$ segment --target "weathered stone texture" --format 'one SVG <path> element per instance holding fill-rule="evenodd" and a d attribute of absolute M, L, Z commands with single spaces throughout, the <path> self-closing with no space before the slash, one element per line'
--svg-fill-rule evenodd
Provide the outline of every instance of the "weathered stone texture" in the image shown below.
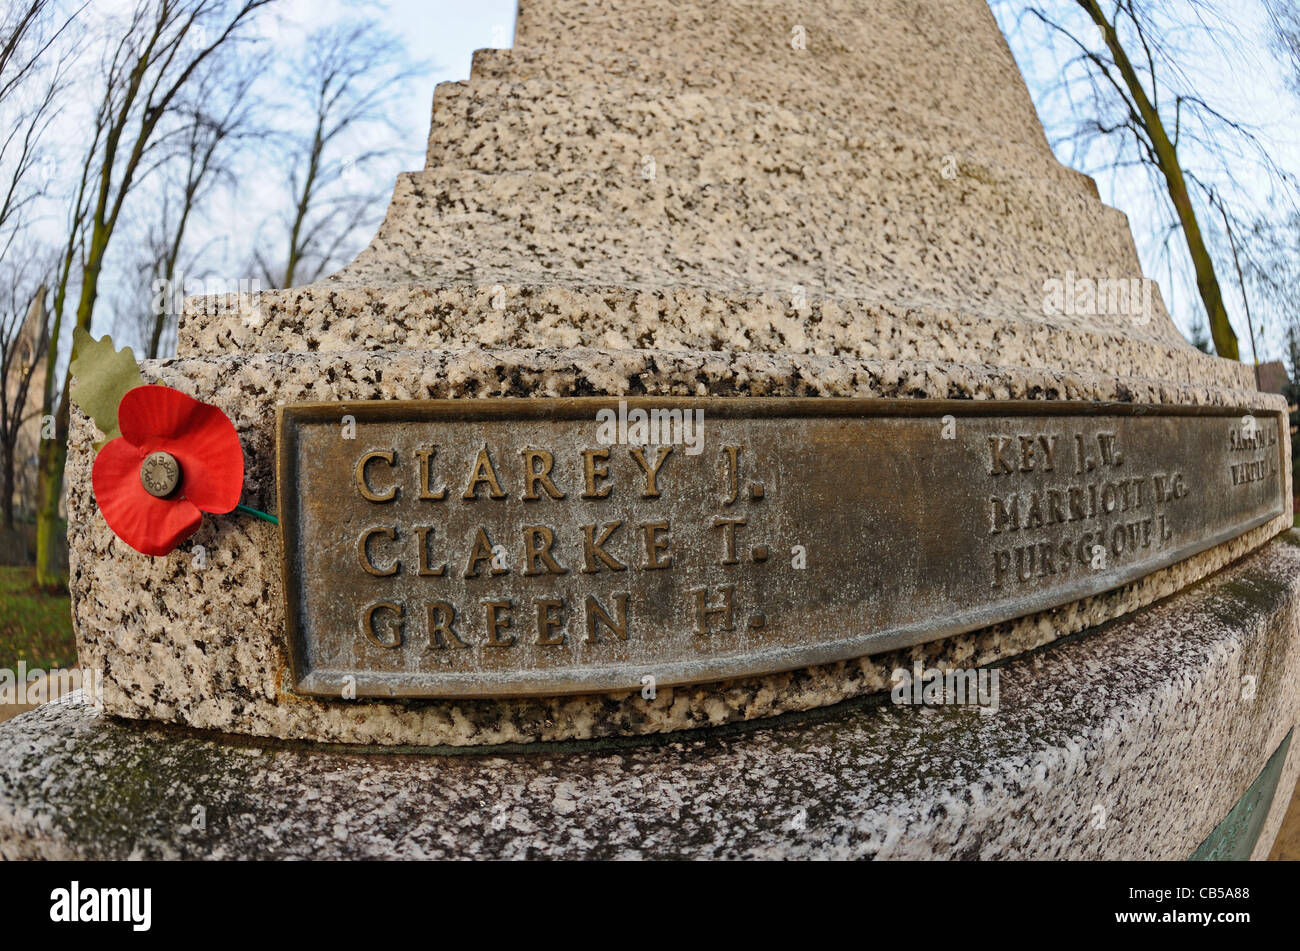
<path fill-rule="evenodd" d="M 384 755 L 215 737 L 182 729 L 124 723 L 81 706 L 47 704 L 0 729 L 0 857 L 115 858 L 663 858 L 1186 859 L 1244 793 L 1300 713 L 1300 537 L 1292 532 L 1183 596 L 1149 607 L 1093 633 L 1014 658 L 999 668 L 999 710 L 984 715 L 970 708 L 917 708 L 862 701 L 799 717 L 665 738 L 493 749 L 471 754 L 408 750 Z M 1267 856 L 1300 769 L 1294 742 L 1254 855 Z M 206 830 L 191 825 L 196 803 L 206 806 Z M 1247 677 L 1257 681 L 1253 698 L 1242 692 Z"/>
<path fill-rule="evenodd" d="M 1200 355 L 1183 341 L 1155 292 L 1149 313 L 1045 314 L 1045 280 L 1142 278 L 1125 216 L 1099 202 L 1094 184 L 1054 160 L 1008 48 L 981 0 L 793 5 L 765 0 L 595 2 L 591 0 L 522 0 L 514 50 L 480 52 L 468 83 L 443 84 L 436 92 L 426 168 L 400 177 L 387 217 L 369 248 L 339 273 L 308 287 L 269 291 L 250 301 L 190 300 L 180 326 L 180 358 L 146 367 L 146 375 L 222 407 L 240 430 L 248 469 L 245 503 L 271 508 L 274 404 L 310 400 L 657 395 L 813 396 L 1110 401 L 1280 409 L 1280 398 L 1256 394 L 1248 367 Z M 680 688 L 655 705 L 633 695 L 518 701 L 321 703 L 288 693 L 276 531 L 241 517 L 209 519 L 186 548 L 160 560 L 137 555 L 112 537 L 89 496 L 90 431 L 78 423 L 68 473 L 75 619 L 82 658 L 104 666 L 111 712 L 242 733 L 383 744 L 476 744 L 662 732 L 813 707 L 881 689 L 894 655 L 743 682 Z M 1270 524 L 1120 590 L 982 632 L 951 638 L 907 653 L 954 663 L 989 663 L 1132 610 L 1205 577 L 1291 524 L 1289 512 Z M 208 551 L 209 568 L 192 568 L 194 545 Z"/>
<path fill-rule="evenodd" d="M 163 559 L 138 555 L 114 537 L 85 492 L 69 498 L 74 544 L 72 582 L 81 661 L 104 667 L 107 710 L 122 716 L 165 719 L 229 732 L 374 744 L 479 744 L 649 733 L 715 724 L 808 708 L 887 688 L 892 667 L 922 658 L 939 665 L 970 666 L 994 662 L 1166 597 L 1227 564 L 1290 525 L 1289 513 L 1237 539 L 1122 588 L 1060 609 L 905 651 L 758 679 L 664 690 L 650 703 L 635 693 L 534 700 L 321 702 L 288 693 L 277 529 L 242 517 L 210 518 L 188 544 Z M 274 504 L 274 402 L 585 395 L 592 394 L 935 397 L 1123 399 L 1112 380 L 989 369 L 957 376 L 951 367 L 771 355 L 719 354 L 702 361 L 695 354 L 579 351 L 462 351 L 409 353 L 293 354 L 184 360 L 153 366 L 158 380 L 219 404 L 235 422 L 247 451 L 246 504 L 266 509 Z M 1237 397 L 1211 389 L 1150 385 L 1127 396 L 1141 402 L 1215 403 Z M 88 486 L 92 429 L 84 420 L 74 435 L 69 484 Z M 203 546 L 208 567 L 194 567 L 195 546 Z M 1258 406 L 1276 408 L 1277 398 L 1255 394 Z"/>

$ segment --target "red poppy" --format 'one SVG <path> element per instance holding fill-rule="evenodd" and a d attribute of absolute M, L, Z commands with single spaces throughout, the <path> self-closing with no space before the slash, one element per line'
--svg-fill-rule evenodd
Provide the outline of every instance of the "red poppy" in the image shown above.
<path fill-rule="evenodd" d="M 128 390 L 118 406 L 118 425 L 122 435 L 105 444 L 94 460 L 92 476 L 93 492 L 103 516 L 116 535 L 137 551 L 154 556 L 167 554 L 198 529 L 203 513 L 226 514 L 237 506 L 242 490 L 244 471 L 242 448 L 234 426 L 222 411 L 167 386 L 145 385 Z"/>

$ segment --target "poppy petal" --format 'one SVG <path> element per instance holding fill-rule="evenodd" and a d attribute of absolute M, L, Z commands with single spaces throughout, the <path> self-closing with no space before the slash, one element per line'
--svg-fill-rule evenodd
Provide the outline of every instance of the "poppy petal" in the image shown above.
<path fill-rule="evenodd" d="M 173 439 L 182 435 L 190 426 L 190 418 L 198 401 L 176 389 L 160 385 L 145 385 L 132 388 L 123 396 L 118 409 L 118 424 L 121 434 L 133 445 L 143 448 L 146 441 L 153 439 Z"/>
<path fill-rule="evenodd" d="M 148 493 L 139 479 L 140 466 L 147 452 L 130 444 L 126 438 L 115 438 L 105 445 L 95 457 L 92 472 L 92 484 L 96 502 L 108 525 L 120 539 L 141 553 L 155 556 L 168 554 L 198 529 L 203 515 L 196 506 L 185 498 L 158 498 Z"/>
<path fill-rule="evenodd" d="M 119 406 L 118 421 L 123 437 L 147 454 L 156 450 L 168 451 L 178 460 L 182 471 L 182 495 L 202 511 L 223 514 L 235 509 L 242 493 L 244 474 L 244 458 L 238 435 L 232 423 L 219 408 L 196 400 L 177 390 L 164 386 L 140 386 L 127 391 Z"/>

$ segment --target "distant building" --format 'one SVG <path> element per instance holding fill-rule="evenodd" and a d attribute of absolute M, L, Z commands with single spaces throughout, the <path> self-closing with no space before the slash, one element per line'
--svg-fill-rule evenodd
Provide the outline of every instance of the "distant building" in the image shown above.
<path fill-rule="evenodd" d="M 37 487 L 38 459 L 41 431 L 42 401 L 46 380 L 45 347 L 47 332 L 44 309 L 33 305 L 26 318 L 15 349 L 13 369 L 5 383 L 7 397 L 11 406 L 16 402 L 19 382 L 35 363 L 22 412 L 22 420 L 15 446 L 15 472 L 14 499 L 15 515 L 20 519 L 34 514 L 37 501 Z"/>

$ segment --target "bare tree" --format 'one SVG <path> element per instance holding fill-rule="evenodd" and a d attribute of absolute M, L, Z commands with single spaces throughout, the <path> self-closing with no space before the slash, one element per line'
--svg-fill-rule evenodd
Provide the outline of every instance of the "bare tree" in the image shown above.
<path fill-rule="evenodd" d="M 293 96 L 288 106 L 291 114 L 306 113 L 312 120 L 301 132 L 287 134 L 284 158 L 293 205 L 288 215 L 268 221 L 260 231 L 278 234 L 272 242 L 275 252 L 262 245 L 254 250 L 254 263 L 264 286 L 274 288 L 311 283 L 341 263 L 339 259 L 362 224 L 375 212 L 384 195 L 375 191 L 365 173 L 368 166 L 395 151 L 391 148 L 367 148 L 359 144 L 368 128 L 392 125 L 390 106 L 404 80 L 422 71 L 408 62 L 402 42 L 369 19 L 330 25 L 310 35 L 303 58 L 288 69 L 287 86 Z"/>
<path fill-rule="evenodd" d="M 1282 327 L 1284 335 L 1293 328 L 1300 313 L 1300 215 L 1294 214 L 1286 217 L 1261 215 L 1246 230 L 1242 243 L 1250 252 L 1243 262 L 1244 277 L 1258 300 L 1266 309 L 1265 322 Z"/>
<path fill-rule="evenodd" d="M 46 191 L 48 176 L 39 176 L 45 152 L 42 141 L 58 111 L 59 98 L 67 87 L 67 56 L 51 55 L 54 44 L 68 29 L 72 18 L 57 18 L 50 0 L 30 0 L 0 13 L 0 261 L 4 260 L 26 224 L 29 209 Z"/>
<path fill-rule="evenodd" d="M 1212 202 L 1227 229 L 1227 246 L 1237 252 L 1236 236 L 1250 216 L 1234 213 L 1235 187 L 1245 161 L 1262 170 L 1272 185 L 1293 196 L 1296 180 L 1275 163 L 1254 129 L 1214 108 L 1205 92 L 1205 81 L 1188 68 L 1198 57 L 1198 44 L 1239 60 L 1246 45 L 1229 12 L 1220 11 L 1207 0 L 1184 0 L 1179 9 L 1191 20 L 1171 25 L 1169 7 L 1142 0 L 1059 0 L 1055 3 L 1030 3 L 1016 21 L 1041 24 L 1049 44 L 1063 43 L 1060 79 L 1054 91 L 1077 119 L 1071 142 L 1087 163 L 1099 142 L 1110 144 L 1100 166 L 1119 169 L 1138 165 L 1151 173 L 1154 192 L 1171 215 L 1163 229 L 1163 246 L 1181 234 L 1217 354 L 1239 360 L 1238 339 L 1229 319 L 1206 226 L 1197 208 L 1198 198 L 1207 212 Z M 1193 168 L 1192 155 L 1201 167 Z"/>
<path fill-rule="evenodd" d="M 95 310 L 104 260 L 127 200 L 136 185 L 157 163 L 160 133 L 203 68 L 219 49 L 242 38 L 248 22 L 272 0 L 140 0 L 125 20 L 109 22 L 113 33 L 102 67 L 91 143 L 83 157 L 81 182 L 73 202 L 73 226 L 65 252 L 65 261 L 76 261 L 77 301 L 74 325 L 89 332 Z M 37 581 L 42 586 L 57 587 L 64 584 L 54 556 L 70 414 L 69 380 L 64 378 L 54 414 L 55 437 L 42 443 L 40 466 L 41 489 L 37 523 Z M 47 365 L 54 367 L 72 269 L 69 263 L 56 288 Z"/>
<path fill-rule="evenodd" d="M 1273 34 L 1272 39 L 1274 49 L 1286 72 L 1287 85 L 1296 96 L 1300 98 L 1300 4 L 1293 0 L 1264 0 L 1264 7 Z"/>
<path fill-rule="evenodd" d="M 1284 353 L 1293 358 L 1300 328 L 1300 244 L 1300 212 L 1284 203 L 1278 203 L 1258 213 L 1250 223 L 1236 226 L 1235 231 L 1244 250 L 1242 267 L 1247 282 L 1265 311 L 1261 323 L 1282 327 Z M 1300 3 L 1295 0 L 1265 0 L 1264 6 L 1272 33 L 1273 50 L 1282 69 L 1282 79 L 1292 98 L 1291 110 L 1300 109 Z M 1292 366 L 1292 382 L 1300 385 L 1300 379 Z"/>
<path fill-rule="evenodd" d="M 10 99 L 28 83 L 32 74 L 38 72 L 54 45 L 89 3 L 82 3 L 65 16 L 61 16 L 52 0 L 12 0 L 0 14 L 0 104 Z"/>
<path fill-rule="evenodd" d="M 25 423 L 44 410 L 45 386 L 37 380 L 44 365 L 48 329 L 46 256 L 34 254 L 30 237 L 34 207 L 51 192 L 45 140 L 69 87 L 69 65 L 76 51 L 74 22 L 85 9 L 84 3 L 66 12 L 61 5 L 47 0 L 27 0 L 7 6 L 0 16 L 0 487 L 4 528 L 13 528 L 17 445 Z M 32 274 L 39 256 L 41 274 Z M 34 381 L 40 394 L 32 394 Z"/>
<path fill-rule="evenodd" d="M 261 71 L 256 61 L 241 73 L 236 63 L 221 61 L 202 78 L 186 105 L 176 111 L 176 128 L 169 137 L 172 151 L 163 168 L 156 209 L 148 215 L 144 235 L 139 239 L 134 281 L 129 286 L 130 299 L 122 309 L 138 316 L 143 355 L 152 360 L 173 348 L 176 319 L 173 290 L 185 282 L 187 262 L 195 259 L 201 249 L 194 249 L 183 259 L 193 219 L 216 186 L 237 187 L 232 162 L 242 148 L 266 134 L 260 123 L 260 103 L 253 90 Z"/>

